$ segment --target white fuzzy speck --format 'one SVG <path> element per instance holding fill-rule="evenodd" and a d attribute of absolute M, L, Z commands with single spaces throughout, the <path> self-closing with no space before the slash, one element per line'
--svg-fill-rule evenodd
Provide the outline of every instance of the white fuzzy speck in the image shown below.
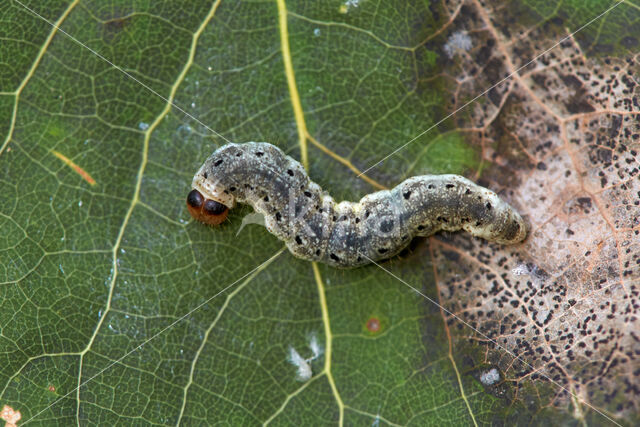
<path fill-rule="evenodd" d="M 513 269 L 512 270 L 512 274 L 516 275 L 517 276 L 525 275 L 529 275 L 530 271 L 526 264 L 520 264 Z"/>
<path fill-rule="evenodd" d="M 194 102 L 192 102 L 191 105 L 192 108 L 195 108 L 196 107 L 196 103 Z"/>
<path fill-rule="evenodd" d="M 318 28 L 315 28 L 313 32 L 316 37 L 320 36 L 321 32 L 322 31 Z"/>
<path fill-rule="evenodd" d="M 444 46 L 444 50 L 449 57 L 449 58 L 453 58 L 454 55 L 460 51 L 467 51 L 471 48 L 473 44 L 471 39 L 466 32 L 462 31 L 457 31 L 451 35 Z"/>
<path fill-rule="evenodd" d="M 319 357 L 323 353 L 323 349 L 319 344 L 316 335 L 312 333 L 309 337 L 308 345 L 312 353 L 311 357 L 305 359 L 298 353 L 296 349 L 291 346 L 289 348 L 289 354 L 288 361 L 297 367 L 297 379 L 300 381 L 306 381 L 311 378 L 312 374 L 311 362 Z"/>
<path fill-rule="evenodd" d="M 319 344 L 315 335 L 312 335 L 309 342 L 309 346 L 313 354 L 313 357 L 308 360 L 314 360 L 318 358 L 322 353 L 322 349 Z"/>
<path fill-rule="evenodd" d="M 180 125 L 177 129 L 178 132 L 182 132 L 191 133 L 192 129 L 189 124 L 184 124 L 186 125 Z"/>
<path fill-rule="evenodd" d="M 354 8 L 359 6 L 360 0 L 347 0 L 344 5 L 348 8 L 354 7 Z"/>
<path fill-rule="evenodd" d="M 138 125 L 138 128 L 143 131 L 145 131 L 149 128 L 149 124 L 144 122 L 140 122 Z"/>
<path fill-rule="evenodd" d="M 488 371 L 487 371 L 480 375 L 480 380 L 485 386 L 489 386 L 494 384 L 499 381 L 500 381 L 500 375 L 499 371 L 495 368 L 493 368 Z"/>

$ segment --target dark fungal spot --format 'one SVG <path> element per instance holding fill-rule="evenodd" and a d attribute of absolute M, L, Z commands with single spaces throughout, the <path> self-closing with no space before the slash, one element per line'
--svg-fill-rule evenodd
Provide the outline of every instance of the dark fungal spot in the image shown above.
<path fill-rule="evenodd" d="M 453 184 L 447 184 L 444 186 L 448 189 L 451 189 L 455 187 L 455 185 Z"/>
<path fill-rule="evenodd" d="M 404 192 L 403 195 L 404 199 L 408 200 L 409 199 L 411 195 L 411 191 L 406 191 L 408 192 Z"/>
<path fill-rule="evenodd" d="M 585 208 L 591 208 L 592 206 L 592 201 L 590 197 L 580 197 L 576 199 L 579 205 Z"/>
<path fill-rule="evenodd" d="M 419 230 L 420 230 L 420 231 L 425 229 L 425 226 L 424 225 L 420 225 L 416 228 Z"/>
<path fill-rule="evenodd" d="M 360 222 L 360 218 L 355 217 L 357 218 L 355 218 L 355 223 L 359 223 Z"/>
<path fill-rule="evenodd" d="M 381 254 L 383 254 L 389 251 L 388 250 L 387 248 L 379 248 L 378 251 Z"/>
<path fill-rule="evenodd" d="M 487 202 L 485 206 L 486 206 L 487 210 L 491 210 L 492 208 L 492 206 L 490 202 Z"/>
<path fill-rule="evenodd" d="M 216 167 L 223 163 L 223 159 L 220 159 L 215 162 L 214 163 L 214 167 Z"/>
<path fill-rule="evenodd" d="M 233 192 L 236 191 L 237 188 L 235 186 L 231 186 L 229 189 L 229 191 Z"/>
<path fill-rule="evenodd" d="M 471 190 L 470 189 L 466 189 L 464 194 L 467 195 L 471 194 Z"/>
<path fill-rule="evenodd" d="M 265 195 L 263 198 L 263 199 L 265 202 L 269 202 L 269 198 L 268 195 Z"/>
<path fill-rule="evenodd" d="M 434 189 L 435 188 L 434 185 L 430 184 L 428 185 L 428 189 Z"/>
<path fill-rule="evenodd" d="M 280 212 L 276 212 L 275 215 L 277 221 L 280 221 L 282 217 Z"/>
<path fill-rule="evenodd" d="M 321 252 L 320 248 L 319 250 L 318 248 L 315 252 L 316 256 L 320 256 Z"/>
<path fill-rule="evenodd" d="M 307 191 L 303 191 L 305 192 L 303 193 L 306 197 L 310 198 L 312 196 L 311 192 Z"/>
<path fill-rule="evenodd" d="M 439 216 L 435 219 L 440 222 L 448 223 L 448 222 L 447 218 L 442 216 Z"/>
<path fill-rule="evenodd" d="M 298 245 L 302 245 L 303 242 L 302 241 L 300 237 L 301 236 L 296 235 L 295 238 L 295 240 Z"/>
<path fill-rule="evenodd" d="M 241 151 L 237 153 L 236 152 L 236 157 L 241 157 L 243 153 Z"/>
<path fill-rule="evenodd" d="M 289 169 L 288 168 L 287 172 L 289 176 L 294 176 L 294 174 L 293 170 Z"/>
<path fill-rule="evenodd" d="M 264 152 L 259 151 L 254 154 L 258 157 L 262 157 L 264 154 Z"/>
<path fill-rule="evenodd" d="M 208 177 L 208 173 L 205 171 L 203 174 L 204 179 L 207 179 Z"/>
<path fill-rule="evenodd" d="M 340 260 L 340 258 L 333 253 L 331 253 L 330 256 L 331 259 L 337 262 L 341 261 Z"/>

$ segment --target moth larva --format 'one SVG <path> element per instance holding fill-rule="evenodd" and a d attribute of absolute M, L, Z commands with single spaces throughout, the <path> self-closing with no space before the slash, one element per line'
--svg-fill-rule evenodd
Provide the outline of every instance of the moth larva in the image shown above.
<path fill-rule="evenodd" d="M 493 192 L 457 175 L 426 175 L 409 178 L 390 190 L 379 191 L 365 196 L 358 202 L 345 201 L 338 203 L 309 178 L 302 165 L 271 144 L 251 142 L 243 144 L 228 144 L 215 151 L 205 162 L 193 178 L 192 189 L 187 198 L 187 206 L 194 219 L 210 224 L 220 225 L 236 202 L 250 204 L 256 212 L 264 215 L 266 228 L 285 243 L 293 255 L 306 260 L 323 262 L 336 267 L 355 267 L 396 255 L 416 236 L 429 236 L 441 230 L 452 231 L 463 229 L 478 237 L 498 243 L 509 244 L 520 242 L 526 237 L 526 227 L 520 215 Z"/>

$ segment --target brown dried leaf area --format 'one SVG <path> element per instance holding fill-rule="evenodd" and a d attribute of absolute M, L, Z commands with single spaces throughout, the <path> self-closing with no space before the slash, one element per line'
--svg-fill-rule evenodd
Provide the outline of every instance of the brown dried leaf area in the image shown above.
<path fill-rule="evenodd" d="M 521 211 L 532 228 L 529 237 L 521 246 L 499 247 L 458 235 L 451 240 L 432 239 L 440 299 L 445 307 L 525 362 L 518 361 L 480 335 L 460 326 L 458 335 L 488 344 L 487 363 L 499 363 L 508 381 L 518 385 L 529 379 L 550 383 L 551 404 L 568 405 L 578 418 L 588 409 L 584 402 L 615 417 L 634 417 L 640 401 L 640 182 L 640 84 L 639 57 L 588 59 L 572 37 L 476 101 L 456 117 L 458 123 L 482 148 L 483 160 L 493 181 L 487 183 Z M 451 109 L 459 107 L 554 44 L 563 34 L 548 34 L 544 27 L 527 29 L 497 28 L 489 12 L 471 1 L 453 22 L 451 33 L 462 30 L 471 38 L 473 48 L 456 52 L 451 76 L 455 81 Z M 461 323 L 449 316 L 452 325 Z M 567 390 L 581 398 L 571 398 Z"/>

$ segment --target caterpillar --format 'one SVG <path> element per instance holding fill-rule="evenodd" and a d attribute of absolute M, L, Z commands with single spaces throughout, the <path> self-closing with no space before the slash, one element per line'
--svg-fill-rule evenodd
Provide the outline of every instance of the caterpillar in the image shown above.
<path fill-rule="evenodd" d="M 305 260 L 322 262 L 335 267 L 356 267 L 391 257 L 399 253 L 415 236 L 428 236 L 442 230 L 450 231 L 465 230 L 477 237 L 503 244 L 516 244 L 526 238 L 527 230 L 522 217 L 508 204 L 499 198 L 494 192 L 458 175 L 427 175 L 410 177 L 391 190 L 379 191 L 365 196 L 358 202 L 343 201 L 338 203 L 317 184 L 311 181 L 302 165 L 274 145 L 263 142 L 250 142 L 242 144 L 229 143 L 216 150 L 204 163 L 195 175 L 186 202 L 188 210 L 193 218 L 206 224 L 217 225 L 223 222 L 236 203 L 248 204 L 265 217 L 266 229 L 286 244 L 292 254 Z"/>

